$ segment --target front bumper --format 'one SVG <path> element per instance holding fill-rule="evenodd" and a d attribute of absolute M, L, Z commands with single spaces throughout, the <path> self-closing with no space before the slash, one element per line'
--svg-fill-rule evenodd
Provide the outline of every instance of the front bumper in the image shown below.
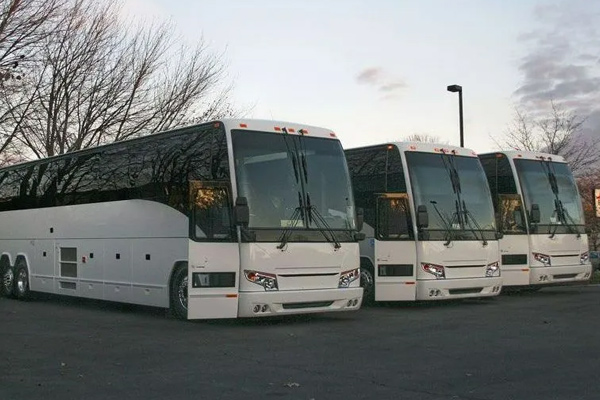
<path fill-rule="evenodd" d="M 282 315 L 334 312 L 355 310 L 359 309 L 362 301 L 363 289 L 359 287 L 355 288 L 331 289 L 300 291 L 245 292 L 239 292 L 238 317 L 260 317 Z"/>
<path fill-rule="evenodd" d="M 502 277 L 487 277 L 485 278 L 461 279 L 454 279 L 446 280 L 442 279 L 436 280 L 417 280 L 417 300 L 444 300 L 466 298 L 488 297 L 500 295 L 502 284 Z"/>

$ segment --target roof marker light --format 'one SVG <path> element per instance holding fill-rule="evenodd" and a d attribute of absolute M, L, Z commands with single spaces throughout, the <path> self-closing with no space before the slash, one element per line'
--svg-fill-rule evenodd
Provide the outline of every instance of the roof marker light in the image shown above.
<path fill-rule="evenodd" d="M 299 129 L 298 132 L 299 133 L 302 135 L 305 135 L 309 133 L 306 129 Z"/>
<path fill-rule="evenodd" d="M 288 132 L 293 133 L 295 132 L 295 129 L 293 128 L 288 128 Z"/>
<path fill-rule="evenodd" d="M 243 123 L 241 123 L 238 125 L 242 128 L 247 128 L 247 124 Z"/>
<path fill-rule="evenodd" d="M 335 133 L 331 132 L 329 134 L 330 137 L 336 138 L 337 137 Z"/>
<path fill-rule="evenodd" d="M 388 150 L 392 150 L 393 149 L 393 145 L 389 144 L 388 143 L 387 148 Z"/>
<path fill-rule="evenodd" d="M 281 127 L 275 126 L 274 129 L 275 131 L 279 131 L 280 132 L 282 130 Z"/>
<path fill-rule="evenodd" d="M 410 148 L 408 149 L 413 150 L 417 150 L 417 147 L 413 145 L 412 145 L 408 147 Z"/>

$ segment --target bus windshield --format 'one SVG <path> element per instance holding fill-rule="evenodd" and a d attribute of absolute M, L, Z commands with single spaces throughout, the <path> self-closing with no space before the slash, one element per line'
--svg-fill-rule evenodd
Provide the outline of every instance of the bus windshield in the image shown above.
<path fill-rule="evenodd" d="M 338 140 L 274 133 L 234 130 L 232 134 L 238 195 L 247 197 L 250 210 L 249 229 L 279 229 L 283 228 L 308 229 L 319 229 L 319 224 L 313 219 L 305 218 L 306 206 L 311 205 L 314 214 L 322 216 L 330 228 L 336 230 L 355 230 L 353 199 L 351 193 L 349 176 L 342 147 Z"/>
<path fill-rule="evenodd" d="M 412 186 L 413 197 L 416 208 L 422 205 L 426 207 L 429 215 L 429 225 L 425 230 L 429 232 L 428 237 L 432 240 L 479 240 L 494 239 L 496 230 L 493 205 L 484 172 L 478 159 L 474 157 L 466 157 L 447 154 L 441 154 L 414 152 L 406 152 L 407 163 Z"/>
<path fill-rule="evenodd" d="M 538 226 L 562 225 L 565 229 L 561 229 L 556 233 L 568 233 L 575 228 L 579 231 L 584 223 L 583 211 L 575 180 L 567 164 L 562 163 L 533 160 L 515 159 L 514 162 L 521 185 L 526 208 L 530 211 L 532 204 L 538 204 L 540 212 L 540 222 Z"/>

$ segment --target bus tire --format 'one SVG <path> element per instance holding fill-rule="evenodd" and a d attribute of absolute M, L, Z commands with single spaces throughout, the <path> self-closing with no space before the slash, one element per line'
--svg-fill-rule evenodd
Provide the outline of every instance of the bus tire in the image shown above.
<path fill-rule="evenodd" d="M 14 291 L 15 287 L 14 283 L 15 281 L 14 277 L 15 277 L 13 268 L 11 267 L 9 263 L 3 262 L 0 266 L 0 295 L 9 298 L 14 298 Z"/>
<path fill-rule="evenodd" d="M 22 300 L 28 300 L 31 294 L 30 290 L 29 281 L 29 276 L 27 266 L 23 263 L 19 263 L 15 266 L 14 277 L 14 294 L 17 299 Z"/>
<path fill-rule="evenodd" d="M 360 280 L 360 284 L 363 289 L 363 305 L 370 305 L 374 304 L 375 300 L 375 282 L 374 278 L 373 269 L 369 264 L 361 266 Z"/>
<path fill-rule="evenodd" d="M 188 311 L 188 272 L 186 267 L 178 267 L 173 274 L 170 287 L 170 302 L 171 310 L 176 317 L 182 319 L 187 319 Z"/>

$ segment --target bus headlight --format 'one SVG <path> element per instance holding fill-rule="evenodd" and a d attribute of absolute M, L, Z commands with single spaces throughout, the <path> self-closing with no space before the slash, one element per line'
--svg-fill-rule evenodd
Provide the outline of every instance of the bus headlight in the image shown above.
<path fill-rule="evenodd" d="M 445 279 L 445 273 L 444 266 L 440 265 L 433 264 L 427 263 L 422 263 L 422 267 L 424 271 L 429 273 L 433 275 L 438 279 Z"/>
<path fill-rule="evenodd" d="M 494 262 L 492 263 L 487 265 L 486 268 L 486 277 L 496 277 L 500 276 L 500 271 L 499 262 Z"/>
<path fill-rule="evenodd" d="M 535 253 L 534 251 L 533 255 L 535 260 L 539 261 L 540 262 L 546 266 L 550 266 L 551 264 L 551 259 L 549 255 L 544 254 L 540 253 Z"/>
<path fill-rule="evenodd" d="M 580 263 L 582 264 L 586 264 L 589 260 L 589 252 L 585 252 L 581 254 L 580 259 Z"/>
<path fill-rule="evenodd" d="M 273 291 L 278 290 L 278 286 L 277 279 L 276 275 L 257 271 L 249 270 L 244 270 L 244 274 L 247 280 L 251 282 L 261 286 L 267 291 Z"/>
<path fill-rule="evenodd" d="M 357 280 L 360 276 L 360 269 L 358 268 L 356 269 L 355 269 L 343 272 L 340 275 L 338 288 L 347 288 L 353 281 Z"/>

